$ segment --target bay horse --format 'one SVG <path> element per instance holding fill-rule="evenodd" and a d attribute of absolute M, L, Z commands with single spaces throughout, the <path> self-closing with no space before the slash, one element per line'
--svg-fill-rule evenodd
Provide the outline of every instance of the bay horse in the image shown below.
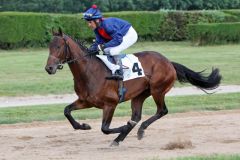
<path fill-rule="evenodd" d="M 118 89 L 118 81 L 112 80 L 106 80 L 105 77 L 109 76 L 111 72 L 100 59 L 95 56 L 91 56 L 87 53 L 87 49 L 83 45 L 79 44 L 70 37 L 62 33 L 61 28 L 57 32 L 53 32 L 53 38 L 49 45 L 49 55 L 45 69 L 50 74 L 55 74 L 58 69 L 62 69 L 62 64 L 67 63 L 71 71 L 74 78 L 74 88 L 77 95 L 78 99 L 64 108 L 64 114 L 75 130 L 87 130 L 91 129 L 90 125 L 84 123 L 80 124 L 71 116 L 71 111 L 88 108 L 95 107 L 103 110 L 101 131 L 105 134 L 109 134 L 120 133 L 113 141 L 110 145 L 119 145 L 119 142 L 123 141 L 125 138 L 141 119 L 143 103 L 147 97 L 151 96 L 155 102 L 157 107 L 157 110 L 155 114 L 141 124 L 137 133 L 139 140 L 143 138 L 144 131 L 148 126 L 168 113 L 168 110 L 164 100 L 166 94 L 173 86 L 176 80 L 182 83 L 189 83 L 203 90 L 209 90 L 217 88 L 219 85 L 221 80 L 221 76 L 218 69 L 213 68 L 211 73 L 207 77 L 202 70 L 202 72 L 196 72 L 180 64 L 170 61 L 159 53 L 152 51 L 147 51 L 136 53 L 134 53 L 141 63 L 144 70 L 145 76 L 140 78 L 124 81 L 124 85 L 127 90 L 125 97 L 125 101 L 131 100 L 131 106 L 132 112 L 131 119 L 124 125 L 117 128 L 110 128 L 110 126 L 115 109 L 119 102 Z"/>

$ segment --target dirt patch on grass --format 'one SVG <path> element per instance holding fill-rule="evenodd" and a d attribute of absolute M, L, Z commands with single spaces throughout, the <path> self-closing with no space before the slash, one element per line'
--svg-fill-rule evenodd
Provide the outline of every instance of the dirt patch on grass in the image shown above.
<path fill-rule="evenodd" d="M 193 148 L 192 142 L 189 140 L 183 140 L 179 138 L 177 140 L 169 142 L 170 143 L 166 144 L 166 146 L 161 149 L 167 150 L 182 149 L 188 149 Z"/>

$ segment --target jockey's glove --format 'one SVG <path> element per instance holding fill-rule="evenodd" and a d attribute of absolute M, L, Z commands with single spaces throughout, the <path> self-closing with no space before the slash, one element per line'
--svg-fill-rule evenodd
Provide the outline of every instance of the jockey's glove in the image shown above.
<path fill-rule="evenodd" d="M 98 46 L 98 50 L 103 52 L 105 48 L 104 45 L 105 44 L 99 44 Z"/>
<path fill-rule="evenodd" d="M 89 47 L 91 48 L 87 48 L 89 49 L 87 50 L 89 54 L 95 55 L 99 54 L 99 53 L 98 49 L 97 49 L 93 47 Z"/>

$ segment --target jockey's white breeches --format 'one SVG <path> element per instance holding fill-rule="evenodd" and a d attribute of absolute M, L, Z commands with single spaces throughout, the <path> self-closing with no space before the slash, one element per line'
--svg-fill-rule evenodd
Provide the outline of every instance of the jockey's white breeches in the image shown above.
<path fill-rule="evenodd" d="M 105 54 L 109 54 L 113 56 L 120 54 L 122 51 L 126 49 L 132 45 L 137 41 L 138 37 L 137 33 L 133 27 L 131 26 L 125 36 L 123 36 L 123 40 L 121 44 L 117 46 L 113 47 L 109 47 L 104 49 Z"/>

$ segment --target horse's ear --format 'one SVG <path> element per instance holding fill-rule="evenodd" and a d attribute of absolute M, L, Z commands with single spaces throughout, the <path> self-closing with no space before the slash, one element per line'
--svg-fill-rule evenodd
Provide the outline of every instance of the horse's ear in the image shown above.
<path fill-rule="evenodd" d="M 60 36 L 64 36 L 63 35 L 61 27 L 59 27 L 59 31 L 58 32 Z"/>
<path fill-rule="evenodd" d="M 59 27 L 58 31 L 55 30 L 53 26 L 52 28 L 52 35 L 55 36 L 63 36 L 63 33 L 61 28 Z"/>
<path fill-rule="evenodd" d="M 56 33 L 53 28 L 52 26 L 52 35 L 54 36 Z"/>
<path fill-rule="evenodd" d="M 52 30 L 52 35 L 54 36 L 58 35 L 58 33 L 54 28 L 53 26 L 52 28 L 51 32 Z"/>

